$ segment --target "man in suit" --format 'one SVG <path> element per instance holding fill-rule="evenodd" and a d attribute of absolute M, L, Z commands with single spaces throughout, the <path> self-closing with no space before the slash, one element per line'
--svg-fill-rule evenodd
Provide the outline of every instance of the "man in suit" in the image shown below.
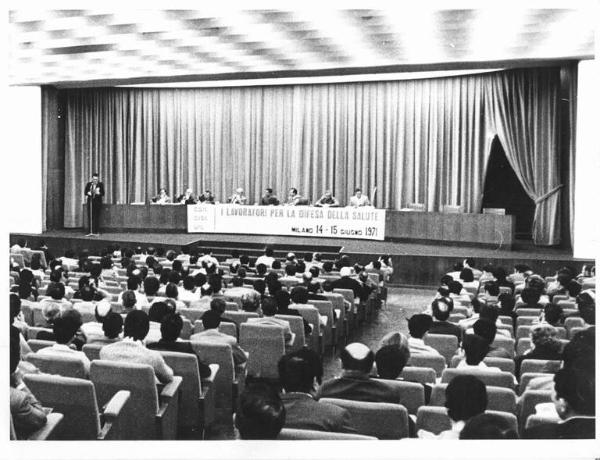
<path fill-rule="evenodd" d="M 280 202 L 277 197 L 273 194 L 273 189 L 271 188 L 266 188 L 265 191 L 264 195 L 262 196 L 260 201 L 260 205 L 266 205 L 264 206 L 271 205 L 277 206 L 281 203 Z"/>
<path fill-rule="evenodd" d="M 594 366 L 585 360 L 581 360 L 572 365 L 561 369 L 554 375 L 554 390 L 552 396 L 557 412 L 562 420 L 557 423 L 544 423 L 525 430 L 523 437 L 527 439 L 595 439 L 595 379 Z"/>
<path fill-rule="evenodd" d="M 204 331 L 193 334 L 190 338 L 191 343 L 198 343 L 200 347 L 203 342 L 207 343 L 226 344 L 231 347 L 235 367 L 238 369 L 247 361 L 248 355 L 238 344 L 236 338 L 218 331 L 218 327 L 221 321 L 219 314 L 216 311 L 210 310 L 203 314 L 202 321 Z"/>
<path fill-rule="evenodd" d="M 462 333 L 461 328 L 455 324 L 449 322 L 448 319 L 453 306 L 452 300 L 448 298 L 443 297 L 433 300 L 431 305 L 432 313 L 434 320 L 429 330 L 429 334 L 443 334 L 456 336 L 460 344 Z"/>
<path fill-rule="evenodd" d="M 355 298 L 359 298 L 363 297 L 363 287 L 359 281 L 351 277 L 353 273 L 353 269 L 350 267 L 342 267 L 340 270 L 340 279 L 334 280 L 332 283 L 332 289 L 349 289 L 353 291 Z"/>
<path fill-rule="evenodd" d="M 150 321 L 148 316 L 144 311 L 138 310 L 133 310 L 127 314 L 124 326 L 124 338 L 122 341 L 106 345 L 100 350 L 100 359 L 142 364 L 148 364 L 153 367 L 157 379 L 162 383 L 170 383 L 173 379 L 173 371 L 165 362 L 159 352 L 146 348 L 143 342 L 148 334 L 150 327 Z"/>
<path fill-rule="evenodd" d="M 351 416 L 347 410 L 337 406 L 315 401 L 315 391 L 323 372 L 322 363 L 317 353 L 312 350 L 305 348 L 283 356 L 278 363 L 279 378 L 283 389 L 282 399 L 286 412 L 285 428 L 338 432 L 354 432 L 351 422 Z"/>
<path fill-rule="evenodd" d="M 104 196 L 105 192 L 103 183 L 99 181 L 99 177 L 98 173 L 92 173 L 92 180 L 85 185 L 84 194 L 85 195 L 88 209 L 88 223 L 90 230 L 90 235 L 94 234 L 98 234 L 100 213 L 102 205 L 102 197 Z"/>
<path fill-rule="evenodd" d="M 340 356 L 343 372 L 341 376 L 325 381 L 317 393 L 318 398 L 332 398 L 347 399 L 357 401 L 399 403 L 400 399 L 397 389 L 382 381 L 370 377 L 375 357 L 374 353 L 364 344 L 356 342 L 348 345 L 341 351 Z"/>
<path fill-rule="evenodd" d="M 170 313 L 163 317 L 160 328 L 161 334 L 161 339 L 157 342 L 148 344 L 147 348 L 155 350 L 174 351 L 174 352 L 187 353 L 196 355 L 198 362 L 200 376 L 203 380 L 211 376 L 211 370 L 209 366 L 200 360 L 196 354 L 189 341 L 183 341 L 177 340 L 183 327 L 183 321 L 180 315 L 176 313 Z"/>
<path fill-rule="evenodd" d="M 288 321 L 273 317 L 278 311 L 278 305 L 276 300 L 272 297 L 265 297 L 262 302 L 262 307 L 263 317 L 257 318 L 249 318 L 247 322 L 253 324 L 276 326 L 283 330 L 283 334 L 286 345 L 293 345 L 294 335 L 291 331 L 290 326 Z"/>

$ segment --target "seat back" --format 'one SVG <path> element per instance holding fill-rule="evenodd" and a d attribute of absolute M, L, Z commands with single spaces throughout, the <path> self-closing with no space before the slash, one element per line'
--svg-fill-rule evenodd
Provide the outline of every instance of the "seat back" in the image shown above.
<path fill-rule="evenodd" d="M 437 350 L 445 359 L 447 364 L 449 365 L 458 348 L 458 339 L 455 335 L 439 334 L 426 334 L 424 338 L 425 344 L 430 346 Z"/>
<path fill-rule="evenodd" d="M 44 407 L 52 407 L 54 412 L 65 414 L 63 420 L 55 433 L 56 439 L 69 440 L 92 440 L 96 439 L 100 431 L 99 413 L 94 385 L 90 380 L 45 374 L 26 374 L 23 381 Z"/>
<path fill-rule="evenodd" d="M 285 353 L 285 345 L 282 327 L 247 323 L 240 324 L 240 346 L 249 353 L 247 365 L 247 374 L 257 377 L 278 379 L 278 371 L 277 364 L 279 360 Z"/>
<path fill-rule="evenodd" d="M 83 362 L 78 358 L 70 356 L 47 356 L 34 353 L 28 353 L 24 360 L 34 365 L 44 373 L 76 378 L 86 378 L 85 368 Z"/>
<path fill-rule="evenodd" d="M 103 407 L 112 397 L 116 393 L 121 390 L 130 391 L 130 398 L 123 414 L 122 435 L 125 440 L 157 439 L 159 435 L 155 419 L 158 411 L 158 395 L 153 368 L 149 365 L 102 360 L 95 360 L 91 362 L 90 379 L 94 384 L 97 396 L 98 406 Z"/>
<path fill-rule="evenodd" d="M 507 372 L 478 369 L 463 368 L 459 369 L 449 368 L 443 372 L 442 376 L 441 383 L 449 383 L 456 375 L 472 375 L 478 378 L 486 385 L 497 386 L 507 388 L 514 390 L 514 376 Z"/>
<path fill-rule="evenodd" d="M 309 300 L 307 304 L 313 306 L 318 310 L 319 315 L 327 317 L 327 324 L 324 328 L 324 346 L 332 345 L 334 338 L 332 332 L 334 324 L 333 305 L 331 301 L 327 300 L 326 301 L 320 300 Z"/>
<path fill-rule="evenodd" d="M 219 364 L 219 371 L 216 376 L 213 385 L 215 385 L 215 406 L 221 408 L 231 410 L 233 402 L 233 385 L 236 380 L 232 350 L 230 345 L 223 343 L 215 343 L 199 339 L 191 342 L 193 349 L 204 363 Z"/>
<path fill-rule="evenodd" d="M 405 407 L 410 414 L 416 414 L 419 407 L 425 404 L 425 399 L 424 388 L 421 383 L 393 380 L 382 379 L 381 381 L 396 389 L 397 394 L 399 394 L 399 403 Z"/>
<path fill-rule="evenodd" d="M 492 346 L 502 348 L 507 351 L 512 359 L 515 355 L 515 340 L 511 338 L 505 337 L 497 334 L 493 341 Z"/>
<path fill-rule="evenodd" d="M 105 344 L 101 343 L 90 343 L 92 344 L 87 344 L 83 345 L 82 350 L 87 357 L 91 361 L 98 359 L 100 359 L 100 351 Z"/>
<path fill-rule="evenodd" d="M 223 316 L 235 322 L 235 323 L 239 329 L 241 324 L 246 322 L 250 318 L 258 318 L 259 314 L 255 312 L 248 312 L 239 310 L 241 311 L 226 311 Z"/>
<path fill-rule="evenodd" d="M 341 441 L 354 440 L 376 440 L 376 437 L 350 433 L 329 432 L 325 431 L 308 430 L 287 428 L 283 428 L 277 438 L 279 440 L 337 440 Z"/>
<path fill-rule="evenodd" d="M 300 349 L 305 346 L 305 342 L 304 325 L 303 318 L 299 316 L 288 315 L 284 315 L 276 314 L 275 317 L 281 319 L 288 321 L 291 331 L 295 336 L 294 342 L 288 351 L 295 351 Z"/>
<path fill-rule="evenodd" d="M 312 349 L 318 353 L 320 353 L 320 343 L 321 327 L 319 311 L 315 307 L 311 305 L 303 305 L 293 304 L 290 308 L 296 309 L 308 323 L 312 325 L 312 332 L 309 341 L 308 346 Z"/>
<path fill-rule="evenodd" d="M 580 317 L 566 317 L 564 323 L 565 328 L 569 331 L 574 327 L 585 327 L 585 323 L 583 319 Z"/>
<path fill-rule="evenodd" d="M 219 324 L 218 331 L 231 336 L 237 339 L 237 328 L 235 323 L 226 322 L 222 322 Z M 204 327 L 202 321 L 198 320 L 194 323 L 193 334 L 204 331 Z"/>
<path fill-rule="evenodd" d="M 421 367 L 405 366 L 402 371 L 400 377 L 406 381 L 413 382 L 418 382 L 424 384 L 434 384 L 436 379 L 436 373 L 434 369 L 426 367 Z"/>
<path fill-rule="evenodd" d="M 519 383 L 518 394 L 522 394 L 524 392 L 528 385 L 531 380 L 536 378 L 539 377 L 543 377 L 548 378 L 549 374 L 551 378 L 551 374 L 543 373 L 536 373 L 529 372 L 525 373 L 521 373 L 519 380 Z"/>
<path fill-rule="evenodd" d="M 506 358 L 492 357 L 484 357 L 484 363 L 489 367 L 498 367 L 501 371 L 508 372 L 514 375 L 515 371 L 515 364 L 514 360 Z"/>
<path fill-rule="evenodd" d="M 179 401 L 178 422 L 178 426 L 187 428 L 192 427 L 199 427 L 200 415 L 200 408 L 199 401 L 202 389 L 197 356 L 195 354 L 166 351 L 160 351 L 160 353 L 168 366 L 172 369 L 174 374 L 182 377 L 181 396 Z"/>
<path fill-rule="evenodd" d="M 538 323 L 539 321 L 539 316 L 518 316 L 516 319 L 516 323 L 517 329 L 521 326 L 530 326 Z"/>
<path fill-rule="evenodd" d="M 53 330 L 51 328 L 37 327 L 28 327 L 27 330 L 27 339 L 32 340 L 38 339 L 37 338 L 38 333 L 42 332 L 42 331 L 50 333 L 53 333 Z"/>
<path fill-rule="evenodd" d="M 562 361 L 558 360 L 531 359 L 524 359 L 521 364 L 521 373 L 556 373 L 560 369 Z"/>
<path fill-rule="evenodd" d="M 452 426 L 452 423 L 447 413 L 447 408 L 438 405 L 434 406 L 430 405 L 420 407 L 417 413 L 416 426 L 416 430 L 424 430 L 437 435 L 444 431 L 450 430 Z"/>
<path fill-rule="evenodd" d="M 320 401 L 336 405 L 345 409 L 351 414 L 353 425 L 358 433 L 364 435 L 373 436 L 379 439 L 400 439 L 408 437 L 409 433 L 408 428 L 408 412 L 405 407 L 399 404 L 367 402 L 347 400 L 331 398 L 322 398 Z"/>
<path fill-rule="evenodd" d="M 544 310 L 540 308 L 526 308 L 520 307 L 515 310 L 517 316 L 528 316 L 532 317 L 535 316 L 539 318 L 540 314 Z"/>
<path fill-rule="evenodd" d="M 332 304 L 333 308 L 337 313 L 338 318 L 337 323 L 338 324 L 337 337 L 338 338 L 345 336 L 344 323 L 346 315 L 346 311 L 344 302 L 345 300 L 341 294 L 333 292 L 326 292 L 321 294 L 328 299 Z"/>
<path fill-rule="evenodd" d="M 187 319 L 192 323 L 196 322 L 194 321 L 200 320 L 205 311 L 205 310 L 194 308 L 178 308 L 177 311 L 183 318 Z"/>
<path fill-rule="evenodd" d="M 443 372 L 446 367 L 446 361 L 444 357 L 439 355 L 429 354 L 421 354 L 417 355 L 412 355 L 409 359 L 408 366 L 423 367 L 434 369 L 437 377 L 441 377 Z"/>
<path fill-rule="evenodd" d="M 518 416 L 519 422 L 519 431 L 522 432 L 526 424 L 528 417 L 536 412 L 535 408 L 537 404 L 544 403 L 552 401 L 552 391 L 542 390 L 527 390 L 521 395 L 519 403 L 519 412 Z"/>
<path fill-rule="evenodd" d="M 350 302 L 352 306 L 354 303 L 354 293 L 355 292 L 350 289 L 345 289 L 335 288 L 332 293 L 337 293 L 342 295 L 346 301 Z"/>
<path fill-rule="evenodd" d="M 27 340 L 27 343 L 31 349 L 34 353 L 43 348 L 49 347 L 55 344 L 57 342 L 47 340 L 29 339 L 31 340 Z"/>
<path fill-rule="evenodd" d="M 491 410 L 508 412 L 513 414 L 517 414 L 517 403 L 516 396 L 513 390 L 506 388 L 486 385 L 488 404 L 487 408 Z M 444 406 L 446 399 L 445 392 L 447 387 L 447 383 L 441 383 L 433 386 L 429 404 L 431 406 Z"/>

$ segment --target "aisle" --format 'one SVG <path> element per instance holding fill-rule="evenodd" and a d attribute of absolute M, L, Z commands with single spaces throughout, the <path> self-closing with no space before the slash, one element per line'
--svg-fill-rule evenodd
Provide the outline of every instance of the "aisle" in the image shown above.
<path fill-rule="evenodd" d="M 369 346 L 374 352 L 377 350 L 379 341 L 387 332 L 394 331 L 398 331 L 408 335 L 407 318 L 424 310 L 434 297 L 435 291 L 431 289 L 389 288 L 387 306 L 382 309 L 377 317 L 371 323 L 362 325 L 359 333 L 353 336 L 350 340 L 363 343 Z M 328 353 L 324 360 L 324 378 L 327 379 L 339 374 L 341 367 L 341 363 L 337 357 L 339 354 L 338 352 L 335 357 Z"/>

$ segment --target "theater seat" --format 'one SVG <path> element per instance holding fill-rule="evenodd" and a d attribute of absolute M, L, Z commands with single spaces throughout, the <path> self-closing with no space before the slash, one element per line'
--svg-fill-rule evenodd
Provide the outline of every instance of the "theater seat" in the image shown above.
<path fill-rule="evenodd" d="M 123 439 L 128 440 L 176 439 L 179 401 L 182 380 L 181 376 L 175 376 L 172 382 L 167 384 L 158 392 L 153 368 L 148 365 L 100 360 L 96 360 L 91 363 L 90 378 L 95 387 L 99 406 L 103 407 L 118 391 L 125 390 L 131 393 L 130 399 L 123 415 L 122 430 Z"/>
<path fill-rule="evenodd" d="M 400 376 L 403 379 L 410 382 L 418 382 L 424 384 L 434 384 L 436 380 L 436 373 L 434 369 L 426 367 L 419 367 L 408 366 L 404 367 Z"/>
<path fill-rule="evenodd" d="M 377 437 L 358 434 L 348 433 L 329 432 L 323 431 L 283 428 L 280 433 L 277 439 L 280 440 L 322 440 L 326 441 L 333 440 L 343 441 L 358 440 L 377 440 Z"/>
<path fill-rule="evenodd" d="M 237 339 L 237 328 L 235 323 L 226 322 L 222 322 L 219 324 L 218 331 L 231 336 Z M 202 321 L 198 320 L 194 323 L 193 334 L 204 331 L 204 327 L 203 326 Z"/>
<path fill-rule="evenodd" d="M 429 354 L 420 354 L 418 355 L 412 355 L 409 359 L 408 366 L 425 367 L 433 369 L 436 373 L 437 377 L 441 377 L 443 372 L 446 367 L 446 361 L 444 357 L 439 355 Z"/>
<path fill-rule="evenodd" d="M 562 361 L 558 360 L 529 359 L 524 359 L 521 364 L 521 373 L 555 373 L 561 368 Z"/>
<path fill-rule="evenodd" d="M 306 343 L 304 326 L 304 322 L 302 316 L 284 315 L 276 314 L 275 316 L 276 318 L 285 320 L 289 323 L 291 332 L 295 335 L 294 342 L 291 346 L 286 348 L 286 352 L 291 352 L 296 351 L 304 347 Z"/>
<path fill-rule="evenodd" d="M 66 377 L 81 378 L 87 378 L 83 362 L 78 358 L 70 356 L 57 356 L 59 355 L 50 356 L 40 355 L 36 353 L 28 353 L 24 360 L 34 365 L 42 372 L 48 374 L 53 374 Z"/>
<path fill-rule="evenodd" d="M 425 344 L 431 346 L 436 350 L 445 358 L 447 365 L 449 365 L 453 356 L 455 355 L 458 348 L 458 339 L 455 335 L 439 334 L 426 334 L 424 338 Z"/>
<path fill-rule="evenodd" d="M 29 339 L 31 340 L 27 340 L 27 343 L 31 349 L 34 353 L 43 348 L 49 347 L 55 344 L 57 342 L 53 341 L 43 340 L 33 339 Z"/>
<path fill-rule="evenodd" d="M 425 406 L 420 408 L 417 416 L 416 427 L 417 431 L 421 429 L 432 433 L 438 435 L 443 431 L 451 430 L 452 424 L 451 420 L 447 414 L 447 409 L 444 407 Z M 518 432 L 518 425 L 517 418 L 514 414 L 492 410 L 486 410 L 485 413 L 496 415 L 506 420 L 511 427 L 516 432 Z"/>
<path fill-rule="evenodd" d="M 489 367 L 496 367 L 505 372 L 509 372 L 514 375 L 515 369 L 515 362 L 511 359 L 505 358 L 489 357 L 484 358 L 484 363 Z M 456 355 L 452 357 L 450 368 L 456 368 L 460 362 L 464 358 L 460 355 Z"/>
<path fill-rule="evenodd" d="M 276 326 L 272 326 L 248 323 L 242 323 L 240 327 L 240 337 L 239 341 L 240 345 L 249 355 L 247 366 L 247 374 L 259 378 L 263 378 L 278 379 L 278 371 L 277 364 L 279 360 L 285 353 L 285 346 L 284 342 L 283 329 Z"/>
<path fill-rule="evenodd" d="M 456 375 L 472 375 L 478 378 L 487 386 L 497 386 L 511 389 L 514 391 L 515 384 L 514 383 L 514 376 L 507 372 L 478 369 L 459 369 L 447 368 L 442 375 L 441 383 L 449 383 Z"/>
<path fill-rule="evenodd" d="M 56 439 L 55 434 L 64 417 L 63 414 L 54 411 L 46 415 L 47 420 L 44 426 L 30 434 L 25 439 L 18 439 L 14 426 L 12 415 L 10 417 L 10 440 L 13 441 L 17 440 L 38 441 L 52 440 Z"/>
<path fill-rule="evenodd" d="M 528 417 L 535 413 L 535 406 L 541 403 L 552 402 L 552 391 L 542 390 L 526 390 L 521 396 L 519 400 L 518 409 L 519 431 L 522 435 Z"/>
<path fill-rule="evenodd" d="M 508 388 L 486 385 L 486 389 L 488 397 L 488 409 L 492 410 L 508 412 L 516 415 L 517 411 L 517 404 L 515 392 Z M 431 396 L 429 403 L 430 406 L 444 406 L 446 398 L 445 394 L 447 383 L 442 383 L 433 385 Z"/>
<path fill-rule="evenodd" d="M 82 350 L 91 362 L 92 361 L 96 359 L 100 359 L 100 349 L 107 344 L 99 343 L 90 343 L 92 344 L 87 344 L 83 345 Z"/>
<path fill-rule="evenodd" d="M 373 436 L 379 439 L 400 439 L 408 437 L 409 433 L 408 422 L 408 413 L 405 407 L 399 404 L 368 402 L 347 400 L 332 398 L 321 398 L 320 402 L 330 403 L 346 409 L 351 414 L 352 420 L 352 424 L 356 429 L 358 433 L 369 436 Z"/>
<path fill-rule="evenodd" d="M 196 354 L 165 351 L 160 352 L 166 363 L 173 371 L 175 375 L 182 377 L 181 394 L 178 415 L 178 428 L 186 430 L 195 430 L 201 434 L 215 419 L 215 389 L 213 385 L 219 369 L 218 364 L 210 364 L 212 373 L 209 379 L 201 381 L 199 372 L 198 361 Z"/>
<path fill-rule="evenodd" d="M 44 374 L 26 374 L 23 381 L 41 403 L 64 415 L 63 421 L 56 431 L 55 438 L 63 440 L 115 440 L 122 439 L 119 432 L 123 414 L 130 397 L 130 391 L 118 391 L 107 402 L 101 414 L 98 408 L 95 389 L 93 383 L 88 380 Z"/>
<path fill-rule="evenodd" d="M 296 309 L 302 316 L 312 327 L 312 332 L 308 341 L 308 346 L 322 356 L 324 349 L 323 332 L 325 328 L 321 324 L 321 320 L 319 310 L 313 306 L 307 304 L 306 306 L 297 304 L 292 304 L 291 308 Z"/>

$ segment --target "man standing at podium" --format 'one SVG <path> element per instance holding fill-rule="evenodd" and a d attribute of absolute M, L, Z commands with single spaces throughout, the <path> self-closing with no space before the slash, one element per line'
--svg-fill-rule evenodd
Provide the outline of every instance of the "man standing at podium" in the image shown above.
<path fill-rule="evenodd" d="M 104 195 L 104 187 L 103 183 L 99 181 L 98 173 L 92 173 L 92 180 L 86 184 L 84 192 L 86 198 L 88 213 L 87 225 L 89 226 L 90 232 L 87 236 L 98 235 L 100 213 L 102 205 L 102 198 Z"/>

